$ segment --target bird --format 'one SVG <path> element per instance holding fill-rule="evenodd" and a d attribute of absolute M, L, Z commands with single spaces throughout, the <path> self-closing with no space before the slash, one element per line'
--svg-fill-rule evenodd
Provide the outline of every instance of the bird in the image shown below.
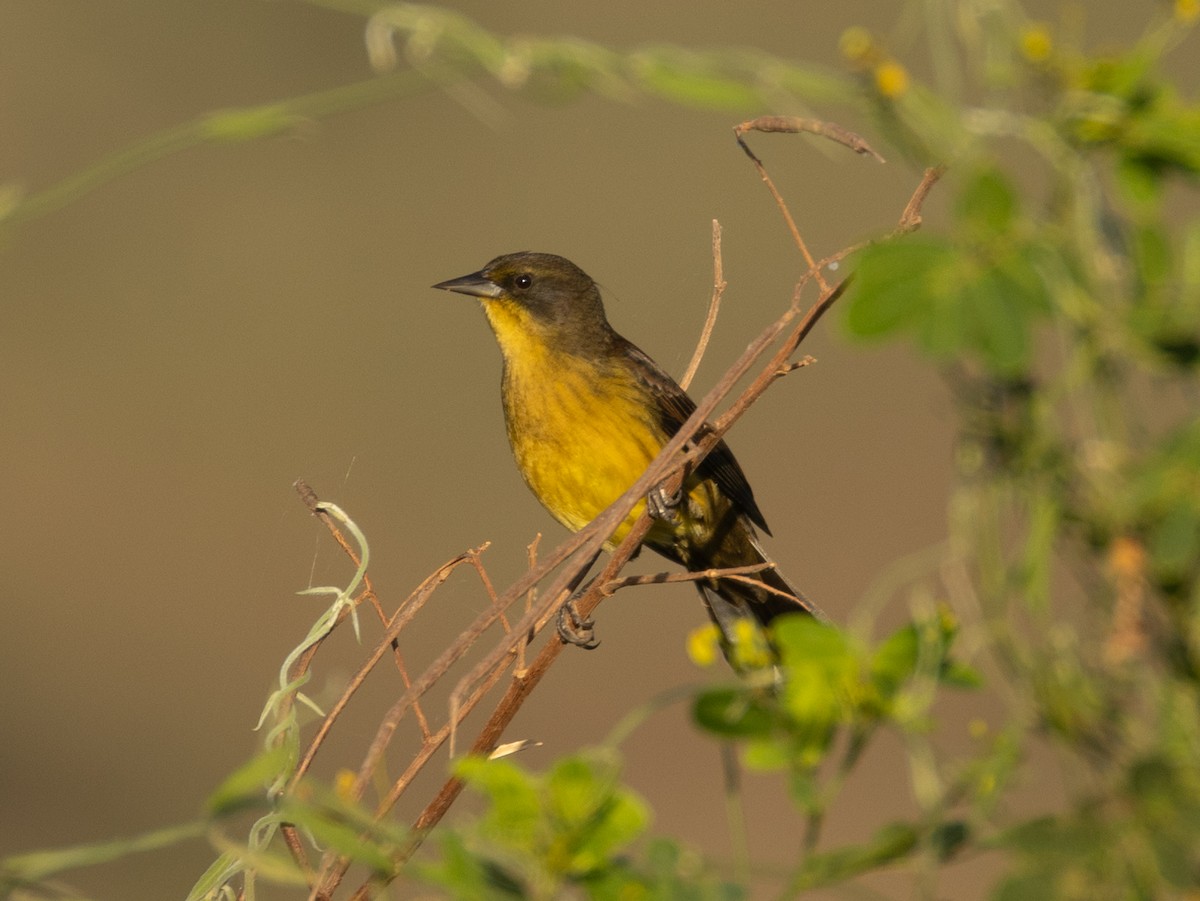
<path fill-rule="evenodd" d="M 554 254 L 523 251 L 498 256 L 477 271 L 432 286 L 479 299 L 502 355 L 502 404 L 510 447 L 524 481 L 547 511 L 569 531 L 581 530 L 629 488 L 694 411 L 697 405 L 681 386 L 645 352 L 615 331 L 608 321 L 598 284 L 573 262 Z M 745 474 L 723 439 L 687 476 L 676 498 L 652 494 L 636 505 L 608 539 L 605 548 L 611 551 L 629 532 L 649 501 L 653 522 L 642 544 L 691 572 L 762 565 L 764 569 L 740 578 L 706 578 L 696 582 L 725 656 L 736 669 L 745 668 L 735 649 L 751 634 L 761 636 L 777 616 L 801 612 L 825 620 L 824 613 L 781 575 L 761 546 L 757 530 L 771 534 Z M 574 640 L 560 617 L 560 633 L 565 640 Z M 586 638 L 574 642 L 591 648 L 595 642 Z"/>

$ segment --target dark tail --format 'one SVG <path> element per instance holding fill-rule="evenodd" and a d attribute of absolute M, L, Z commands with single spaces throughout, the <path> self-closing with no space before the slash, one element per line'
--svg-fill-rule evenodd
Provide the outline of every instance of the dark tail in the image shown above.
<path fill-rule="evenodd" d="M 696 583 L 712 619 L 722 633 L 722 643 L 727 648 L 736 642 L 736 622 L 749 618 L 764 628 L 777 617 L 787 613 L 804 612 L 823 622 L 829 622 L 828 618 L 818 606 L 788 582 L 773 564 L 769 569 L 741 578 L 723 578 Z M 763 551 L 755 536 L 749 534 L 749 554 L 743 546 L 739 562 L 725 562 L 712 568 L 752 565 L 756 563 L 773 563 Z"/>

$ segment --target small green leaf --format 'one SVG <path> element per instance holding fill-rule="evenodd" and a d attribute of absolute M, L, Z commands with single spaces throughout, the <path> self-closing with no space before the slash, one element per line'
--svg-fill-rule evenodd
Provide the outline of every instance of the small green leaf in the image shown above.
<path fill-rule="evenodd" d="M 924 321 L 934 307 L 933 286 L 941 270 L 954 262 L 953 249 L 942 240 L 925 236 L 912 236 L 867 247 L 859 256 L 845 321 L 850 333 L 861 338 L 882 337 Z"/>
<path fill-rule="evenodd" d="M 1136 229 L 1133 235 L 1134 257 L 1138 267 L 1138 273 L 1142 281 L 1148 285 L 1158 285 L 1171 278 L 1173 261 L 1169 239 L 1160 226 L 1145 225 Z"/>
<path fill-rule="evenodd" d="M 952 660 L 945 663 L 940 674 L 940 680 L 945 684 L 953 687 L 967 689 L 976 689 L 984 686 L 983 678 L 979 671 L 967 664 Z"/>
<path fill-rule="evenodd" d="M 748 740 L 741 752 L 741 759 L 746 768 L 767 772 L 785 769 L 793 763 L 794 751 L 786 742 L 774 737 L 759 737 Z"/>
<path fill-rule="evenodd" d="M 919 650 L 919 637 L 915 625 L 909 625 L 892 634 L 876 649 L 871 662 L 871 673 L 875 682 L 879 684 L 885 695 L 890 695 L 912 675 L 916 667 Z"/>
<path fill-rule="evenodd" d="M 1117 182 L 1124 196 L 1133 203 L 1145 207 L 1157 206 L 1161 200 L 1163 189 L 1163 178 L 1159 169 L 1148 165 L 1142 160 L 1131 158 L 1123 158 L 1116 169 Z"/>
<path fill-rule="evenodd" d="M 611 859 L 613 855 L 623 850 L 643 833 L 650 820 L 649 810 L 643 802 L 629 791 L 620 791 L 607 797 L 589 821 L 581 824 L 569 837 L 574 852 L 569 861 L 568 871 L 575 873 L 587 872 L 602 866 Z"/>
<path fill-rule="evenodd" d="M 998 235 L 1007 233 L 1012 227 L 1016 219 L 1018 208 L 1016 192 L 1008 178 L 998 168 L 986 167 L 978 170 L 968 179 L 958 199 L 957 215 L 962 222 L 980 233 Z"/>
<path fill-rule="evenodd" d="M 971 343 L 991 370 L 999 375 L 1013 375 L 1020 372 L 1028 365 L 1031 354 L 1031 345 L 1029 313 L 1033 304 L 1027 301 L 1019 284 L 997 268 L 982 272 L 980 277 L 960 299 L 969 325 L 969 336 Z"/>
<path fill-rule="evenodd" d="M 290 130 L 304 119 L 281 104 L 221 110 L 210 113 L 205 119 L 202 126 L 204 132 L 209 139 L 234 142 L 252 140 Z"/>
<path fill-rule="evenodd" d="M 644 50 L 631 58 L 631 69 L 641 86 L 648 92 L 678 103 L 703 109 L 751 110 L 760 106 L 761 100 L 756 90 L 748 85 L 746 80 L 734 74 L 727 75 L 712 61 L 699 54 L 693 54 L 676 47 L 657 47 Z"/>
<path fill-rule="evenodd" d="M 1172 504 L 1153 526 L 1149 545 L 1155 568 L 1158 572 L 1173 575 L 1184 575 L 1200 556 L 1200 508 L 1195 500 L 1181 499 L 1176 503 Z"/>
<path fill-rule="evenodd" d="M 717 735 L 731 737 L 764 737 L 770 733 L 776 721 L 776 714 L 752 692 L 741 687 L 711 689 L 700 694 L 694 702 L 692 713 L 697 724 Z"/>
<path fill-rule="evenodd" d="M 486 795 L 492 802 L 485 820 L 485 826 L 490 833 L 516 845 L 532 840 L 540 818 L 541 804 L 537 779 L 524 771 L 513 762 L 505 759 L 490 760 L 476 756 L 468 756 L 456 763 L 454 772 L 468 784 Z"/>
<path fill-rule="evenodd" d="M 811 888 L 845 881 L 868 870 L 885 866 L 908 855 L 917 847 L 919 836 L 915 828 L 906 823 L 893 823 L 881 827 L 867 844 L 842 848 L 832 851 L 809 855 L 793 884 L 798 888 Z"/>
<path fill-rule="evenodd" d="M 214 815 L 221 815 L 248 806 L 265 803 L 267 787 L 289 772 L 293 762 L 289 749 L 282 745 L 260 753 L 227 777 L 207 800 L 207 807 Z"/>
<path fill-rule="evenodd" d="M 796 614 L 779 617 L 772 624 L 772 634 L 785 664 L 807 664 L 818 663 L 840 667 L 847 658 L 850 648 L 846 633 L 835 627 L 819 621 L 809 616 Z"/>
<path fill-rule="evenodd" d="M 289 819 L 298 827 L 310 833 L 318 845 L 334 851 L 381 874 L 388 874 L 394 871 L 396 865 L 386 849 L 370 838 L 363 835 L 359 826 L 350 825 L 343 821 L 337 812 L 320 809 L 310 806 L 296 805 L 288 811 Z"/>

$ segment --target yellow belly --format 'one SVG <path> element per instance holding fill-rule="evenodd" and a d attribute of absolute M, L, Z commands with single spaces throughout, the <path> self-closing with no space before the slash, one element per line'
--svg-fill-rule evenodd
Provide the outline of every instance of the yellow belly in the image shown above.
<path fill-rule="evenodd" d="M 536 497 L 559 522 L 574 532 L 582 528 L 603 511 L 639 477 L 660 450 L 666 438 L 633 380 L 599 373 L 589 365 L 562 365 L 526 379 L 521 371 L 510 366 L 505 379 L 505 409 L 509 439 L 521 473 Z M 610 546 L 620 541 L 643 510 L 644 501 L 636 505 L 611 538 Z"/>
<path fill-rule="evenodd" d="M 485 303 L 485 310 L 505 359 L 503 399 L 509 441 L 524 480 L 545 508 L 569 530 L 579 531 L 601 513 L 639 478 L 666 442 L 656 403 L 629 369 L 612 360 L 591 360 L 552 349 L 539 324 L 519 306 L 498 298 Z M 715 523 L 725 516 L 731 506 L 711 481 L 692 477 L 687 484 L 687 499 L 672 522 L 656 522 L 647 539 L 649 546 L 685 564 L 695 553 L 706 554 Z M 606 543 L 610 550 L 624 538 L 645 507 L 644 499 L 635 506 Z"/>

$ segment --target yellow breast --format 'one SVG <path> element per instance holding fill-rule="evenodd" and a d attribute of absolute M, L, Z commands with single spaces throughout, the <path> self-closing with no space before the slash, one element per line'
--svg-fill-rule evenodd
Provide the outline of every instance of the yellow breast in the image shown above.
<path fill-rule="evenodd" d="M 638 393 L 626 381 L 588 365 L 560 365 L 550 372 L 522 373 L 520 367 L 508 366 L 505 383 L 505 410 L 510 442 L 521 473 L 533 492 L 557 520 L 573 531 L 582 528 L 622 494 L 644 471 L 664 444 L 664 437 Z M 643 509 L 638 504 L 612 538 L 614 543 L 621 539 Z"/>
<path fill-rule="evenodd" d="M 505 358 L 503 397 L 508 436 L 520 471 L 536 497 L 559 522 L 573 531 L 581 529 L 621 495 L 644 471 L 667 440 L 657 419 L 657 412 L 631 372 L 609 361 L 593 360 L 557 351 L 546 343 L 525 312 L 506 304 L 490 303 L 484 306 Z M 644 501 L 633 509 L 609 542 L 619 542 L 640 514 Z"/>

